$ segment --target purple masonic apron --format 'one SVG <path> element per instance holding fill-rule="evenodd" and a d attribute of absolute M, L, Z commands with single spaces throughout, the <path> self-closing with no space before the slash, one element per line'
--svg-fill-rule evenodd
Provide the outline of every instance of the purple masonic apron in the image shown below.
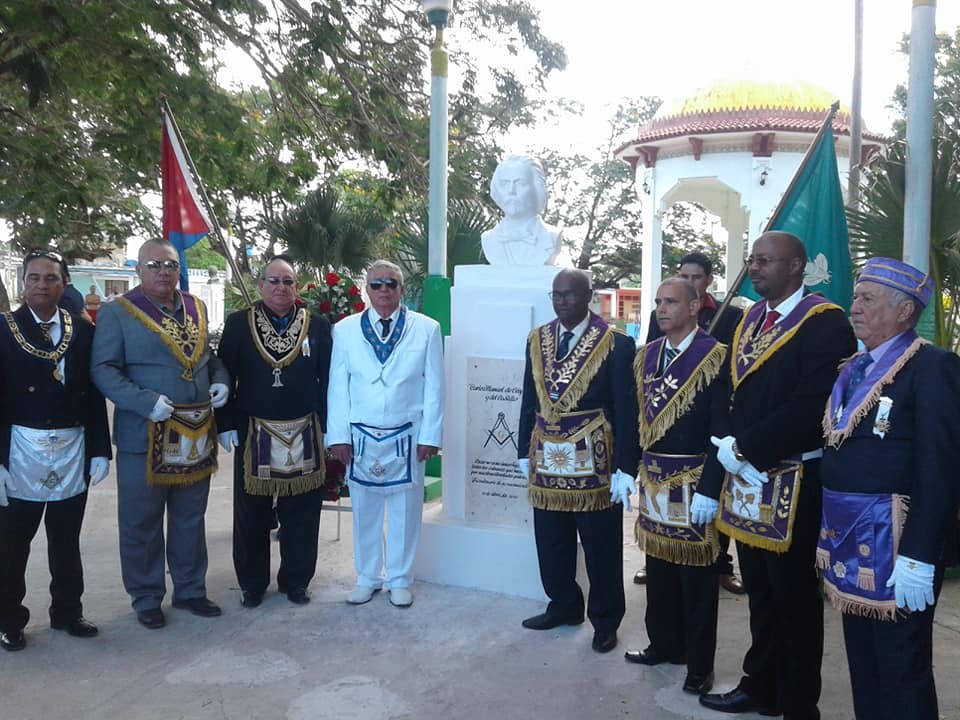
<path fill-rule="evenodd" d="M 531 474 L 529 479 L 528 496 L 533 507 L 545 510 L 572 511 L 588 511 L 605 509 L 611 506 L 610 495 L 612 429 L 603 409 L 575 410 L 614 344 L 613 331 L 599 316 L 592 313 L 586 331 L 563 358 L 556 358 L 561 327 L 558 319 L 533 331 L 530 336 L 530 355 L 539 404 L 531 439 Z"/>
<path fill-rule="evenodd" d="M 690 504 L 701 476 L 706 456 L 702 454 L 668 454 L 643 451 L 638 475 L 639 514 L 635 527 L 635 536 L 639 546 L 649 555 L 678 564 L 705 566 L 711 565 L 717 557 L 718 543 L 714 523 L 697 524 L 690 521 Z M 690 346 L 682 352 L 661 372 L 666 338 L 660 338 L 644 346 L 635 360 L 634 369 L 637 378 L 640 412 L 640 445 L 646 449 L 654 445 L 693 404 L 698 393 L 705 389 L 721 371 L 726 347 L 699 329 Z"/>

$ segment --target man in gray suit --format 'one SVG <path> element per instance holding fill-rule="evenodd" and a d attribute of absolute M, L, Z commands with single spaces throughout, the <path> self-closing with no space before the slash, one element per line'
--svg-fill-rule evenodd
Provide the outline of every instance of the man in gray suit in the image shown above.
<path fill-rule="evenodd" d="M 117 447 L 118 509 L 122 579 L 140 623 L 151 630 L 166 625 L 160 606 L 166 591 L 164 554 L 173 583 L 173 606 L 207 617 L 220 615 L 220 608 L 207 598 L 205 583 L 207 560 L 204 518 L 211 474 L 216 470 L 217 439 L 212 410 L 227 403 L 229 375 L 220 361 L 210 353 L 205 308 L 200 299 L 176 289 L 180 270 L 177 251 L 168 243 L 151 239 L 140 248 L 137 271 L 141 285 L 100 310 L 92 355 L 91 377 L 101 392 L 115 404 L 114 441 Z M 164 544 L 163 523 L 166 510 L 168 535 Z"/>

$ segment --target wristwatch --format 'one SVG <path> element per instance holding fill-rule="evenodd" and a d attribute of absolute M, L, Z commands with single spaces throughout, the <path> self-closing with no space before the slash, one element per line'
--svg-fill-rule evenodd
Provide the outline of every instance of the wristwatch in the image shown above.
<path fill-rule="evenodd" d="M 737 445 L 736 440 L 734 440 L 731 447 L 733 453 L 736 459 L 742 462 L 746 461 L 746 458 L 739 449 Z"/>

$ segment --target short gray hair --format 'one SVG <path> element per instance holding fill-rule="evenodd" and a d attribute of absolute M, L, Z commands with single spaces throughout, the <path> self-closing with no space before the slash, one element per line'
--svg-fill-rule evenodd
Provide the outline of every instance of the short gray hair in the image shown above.
<path fill-rule="evenodd" d="M 404 277 L 403 270 L 396 264 L 384 259 L 377 259 L 370 264 L 367 269 L 366 272 L 367 277 L 371 277 L 376 270 L 382 268 L 390 270 L 398 276 L 401 287 L 404 285 Z"/>
<path fill-rule="evenodd" d="M 915 327 L 919 321 L 924 309 L 922 305 L 912 296 L 901 290 L 884 285 L 887 291 L 887 295 L 890 306 L 895 308 L 903 303 L 908 302 L 912 305 L 912 310 L 909 322 L 911 328 Z"/>
<path fill-rule="evenodd" d="M 674 276 L 666 279 L 661 282 L 660 287 L 666 286 L 679 285 L 685 288 L 687 295 L 688 302 L 692 302 L 699 299 L 699 294 L 695 286 L 690 281 L 678 276 Z"/>

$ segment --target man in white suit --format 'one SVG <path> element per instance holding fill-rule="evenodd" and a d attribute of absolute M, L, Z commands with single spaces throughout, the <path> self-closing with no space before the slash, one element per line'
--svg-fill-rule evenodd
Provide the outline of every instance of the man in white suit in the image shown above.
<path fill-rule="evenodd" d="M 420 535 L 425 461 L 438 453 L 441 443 L 443 408 L 443 367 L 440 327 L 436 321 L 402 306 L 403 274 L 397 265 L 380 259 L 367 268 L 367 287 L 371 308 L 334 324 L 331 369 L 329 378 L 327 448 L 346 466 L 353 512 L 354 557 L 358 583 L 346 600 L 353 604 L 366 604 L 381 587 L 389 589 L 391 604 L 404 608 L 412 604 L 412 567 Z"/>

